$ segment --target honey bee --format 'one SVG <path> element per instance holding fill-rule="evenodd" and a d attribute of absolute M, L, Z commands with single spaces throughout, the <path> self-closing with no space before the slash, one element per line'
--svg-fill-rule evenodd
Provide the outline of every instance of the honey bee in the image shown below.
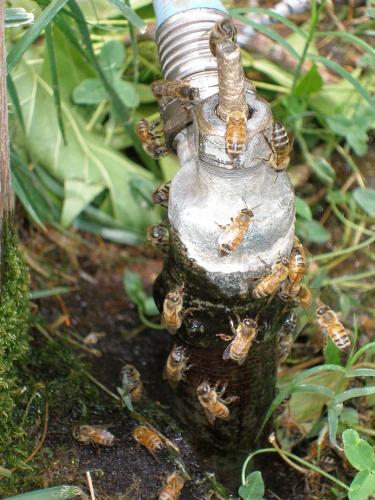
<path fill-rule="evenodd" d="M 161 450 L 164 446 L 164 442 L 160 434 L 155 430 L 147 426 L 139 425 L 132 430 L 132 435 L 135 440 L 141 445 L 145 447 L 149 453 L 155 457 L 155 454 Z"/>
<path fill-rule="evenodd" d="M 241 111 L 233 111 L 228 114 L 227 120 L 226 137 L 226 150 L 228 154 L 233 159 L 237 158 L 244 150 L 246 146 L 247 132 L 247 119 L 245 113 Z"/>
<path fill-rule="evenodd" d="M 73 428 L 73 437 L 78 441 L 85 444 L 90 444 L 88 443 L 97 444 L 103 446 L 113 446 L 115 438 L 113 434 L 108 431 L 106 426 L 98 425 L 81 425 Z"/>
<path fill-rule="evenodd" d="M 306 257 L 304 249 L 302 245 L 296 237 L 291 253 L 289 260 L 289 279 L 293 286 L 298 283 L 302 280 L 305 274 L 306 270 Z"/>
<path fill-rule="evenodd" d="M 237 316 L 238 325 L 235 329 L 233 319 L 230 318 L 231 331 L 235 337 L 229 337 L 232 341 L 225 350 L 223 354 L 223 359 L 226 360 L 231 359 L 241 365 L 245 362 L 253 342 L 257 334 L 257 323 L 254 319 L 246 318 L 242 320 Z M 218 335 L 227 340 L 227 336 Z"/>
<path fill-rule="evenodd" d="M 350 338 L 345 328 L 338 318 L 337 314 L 331 309 L 327 305 L 321 304 L 316 311 L 316 316 L 317 316 L 319 325 L 323 332 L 330 337 L 337 347 L 341 350 L 346 352 L 350 349 L 351 345 Z"/>
<path fill-rule="evenodd" d="M 122 378 L 126 384 L 131 400 L 135 402 L 139 401 L 142 395 L 143 391 L 143 385 L 139 371 L 131 364 L 125 364 L 121 370 L 121 374 Z"/>
<path fill-rule="evenodd" d="M 223 396 L 227 388 L 227 383 L 221 384 L 220 379 L 213 388 L 206 379 L 197 387 L 196 391 L 198 399 L 202 407 L 206 417 L 210 425 L 214 425 L 216 419 L 229 420 L 230 416 L 230 411 L 227 405 L 228 405 L 240 398 L 237 396 L 231 396 L 224 399 Z"/>
<path fill-rule="evenodd" d="M 297 282 L 295 284 L 288 282 L 290 281 L 285 281 L 282 285 L 279 295 L 283 300 L 294 299 L 297 303 L 299 305 L 306 309 L 311 305 L 313 299 L 311 290 L 305 285 Z"/>
<path fill-rule="evenodd" d="M 174 389 L 180 381 L 184 380 L 185 376 L 185 372 L 193 365 L 187 365 L 189 358 L 187 354 L 187 350 L 181 346 L 174 345 L 167 359 L 163 374 L 163 378 L 167 380 Z"/>
<path fill-rule="evenodd" d="M 163 224 L 157 224 L 147 227 L 147 238 L 151 243 L 155 247 L 160 249 L 162 252 L 166 253 L 169 247 L 169 233 L 167 227 Z"/>
<path fill-rule="evenodd" d="M 271 272 L 259 280 L 254 289 L 252 293 L 253 298 L 263 298 L 272 294 L 279 289 L 283 282 L 288 277 L 289 271 L 289 262 L 286 258 L 281 258 L 271 267 Z"/>
<path fill-rule="evenodd" d="M 183 317 L 182 316 L 184 289 L 185 288 L 181 287 L 171 291 L 167 293 L 163 303 L 162 323 L 173 336 L 181 326 Z"/>
<path fill-rule="evenodd" d="M 132 435 L 135 440 L 141 445 L 145 447 L 151 455 L 152 454 L 156 459 L 155 454 L 159 451 L 166 446 L 171 449 L 173 449 L 178 455 L 180 452 L 178 448 L 172 441 L 168 439 L 157 431 L 157 430 L 145 425 L 139 425 L 132 430 Z"/>
<path fill-rule="evenodd" d="M 311 291 L 306 285 L 302 284 L 300 287 L 299 293 L 297 294 L 296 298 L 299 304 L 300 305 L 306 309 L 307 308 L 311 305 L 312 301 L 312 295 Z"/>
<path fill-rule="evenodd" d="M 185 483 L 185 478 L 177 471 L 172 473 L 167 477 L 166 482 L 159 494 L 159 500 L 178 500 Z"/>
<path fill-rule="evenodd" d="M 288 135 L 283 125 L 277 121 L 273 123 L 271 142 L 264 136 L 272 152 L 269 160 L 273 169 L 278 172 L 284 171 L 289 166 L 291 147 Z"/>
<path fill-rule="evenodd" d="M 163 97 L 174 97 L 183 101 L 193 101 L 199 98 L 199 89 L 196 87 L 191 87 L 189 81 L 175 80 L 156 80 L 151 85 L 151 90 L 156 99 L 159 99 Z"/>
<path fill-rule="evenodd" d="M 171 181 L 169 181 L 162 184 L 153 192 L 152 197 L 152 201 L 156 204 L 158 204 L 163 207 L 167 208 L 168 206 L 169 197 L 169 193 Z"/>
<path fill-rule="evenodd" d="M 136 130 L 137 134 L 143 145 L 144 151 L 155 159 L 159 159 L 167 155 L 169 152 L 168 148 L 162 144 L 162 136 L 157 135 L 153 133 L 153 129 L 156 128 L 157 124 L 150 125 L 146 119 L 142 119 L 138 124 Z"/>
<path fill-rule="evenodd" d="M 223 19 L 225 20 L 218 21 L 213 27 L 210 32 L 209 37 L 209 45 L 211 53 L 216 57 L 216 48 L 218 44 L 227 40 L 230 40 L 236 43 L 237 35 L 237 30 L 234 26 L 229 19 Z"/>
<path fill-rule="evenodd" d="M 297 316 L 295 311 L 290 311 L 292 312 L 288 313 L 282 324 L 281 328 L 278 333 L 278 360 L 279 364 L 283 363 L 288 357 L 290 353 L 293 343 L 293 336 L 297 323 Z"/>
<path fill-rule="evenodd" d="M 223 230 L 218 239 L 219 254 L 223 256 L 227 255 L 237 249 L 243 240 L 250 225 L 254 217 L 254 209 L 261 205 L 258 205 L 251 210 L 246 206 L 235 216 L 237 217 L 231 218 L 231 223 L 224 226 L 218 225 Z"/>

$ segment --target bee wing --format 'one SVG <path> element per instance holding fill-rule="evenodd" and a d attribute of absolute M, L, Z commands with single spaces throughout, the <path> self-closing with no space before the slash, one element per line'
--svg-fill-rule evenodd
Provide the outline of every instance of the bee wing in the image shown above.
<path fill-rule="evenodd" d="M 226 348 L 223 353 L 223 356 L 222 356 L 224 360 L 227 360 L 231 358 L 230 354 L 231 352 L 231 348 L 235 339 L 234 338 Z"/>
<path fill-rule="evenodd" d="M 236 238 L 238 235 L 238 229 L 232 226 L 234 225 L 230 225 L 224 229 L 220 235 L 218 239 L 218 244 L 219 246 L 231 244 Z"/>

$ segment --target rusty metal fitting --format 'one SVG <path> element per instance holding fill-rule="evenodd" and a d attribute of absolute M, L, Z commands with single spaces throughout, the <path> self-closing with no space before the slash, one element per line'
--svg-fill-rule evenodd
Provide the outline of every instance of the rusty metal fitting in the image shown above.
<path fill-rule="evenodd" d="M 254 168 L 270 156 L 270 150 L 267 142 L 265 136 L 269 139 L 272 132 L 272 127 L 273 119 L 269 105 L 263 100 L 259 98 L 250 90 L 245 90 L 244 94 L 246 108 L 251 110 L 251 117 L 247 123 L 247 140 L 244 152 L 241 156 L 234 161 L 226 152 L 225 138 L 226 132 L 226 124 L 217 114 L 217 110 L 220 100 L 220 96 L 216 95 L 210 97 L 195 107 L 194 112 L 195 120 L 194 120 L 196 140 L 196 145 L 200 160 L 210 165 L 227 169 L 240 168 Z"/>
<path fill-rule="evenodd" d="M 217 109 L 217 114 L 222 120 L 226 121 L 228 114 L 234 111 L 243 111 L 248 117 L 248 108 L 245 95 L 245 79 L 242 64 L 240 50 L 238 45 L 231 41 L 226 41 L 217 45 L 216 53 L 218 69 L 219 91 L 219 103 Z"/>

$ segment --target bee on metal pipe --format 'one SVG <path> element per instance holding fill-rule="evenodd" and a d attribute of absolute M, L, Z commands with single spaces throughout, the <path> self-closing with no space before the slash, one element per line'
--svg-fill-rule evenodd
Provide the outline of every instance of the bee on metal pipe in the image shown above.
<path fill-rule="evenodd" d="M 286 316 L 280 329 L 278 333 L 278 360 L 279 364 L 283 363 L 288 357 L 291 351 L 294 339 L 293 340 L 293 335 L 296 328 L 297 322 L 297 316 L 295 311 L 290 311 Z"/>
<path fill-rule="evenodd" d="M 163 378 L 167 380 L 174 390 L 179 382 L 185 379 L 185 373 L 193 365 L 188 365 L 189 357 L 187 353 L 187 349 L 182 347 L 175 344 L 172 349 L 167 359 L 163 374 Z"/>
<path fill-rule="evenodd" d="M 168 252 L 169 244 L 169 232 L 167 227 L 163 224 L 157 224 L 151 225 L 147 228 L 147 240 L 155 247 L 159 249 L 164 253 Z"/>
<path fill-rule="evenodd" d="M 242 111 L 233 111 L 227 115 L 227 121 L 226 136 L 225 140 L 226 150 L 228 154 L 232 159 L 236 159 L 241 153 L 243 153 L 246 147 L 247 135 L 247 119 L 246 114 Z"/>
<path fill-rule="evenodd" d="M 161 135 L 157 135 L 152 131 L 158 126 L 159 122 L 155 122 L 154 124 L 150 125 L 146 119 L 141 119 L 137 126 L 136 131 L 138 136 L 143 145 L 145 152 L 155 159 L 159 159 L 165 156 L 169 153 L 169 149 L 163 144 L 164 141 Z"/>
<path fill-rule="evenodd" d="M 243 200 L 245 204 L 245 208 L 241 209 L 239 213 L 233 218 L 231 218 L 231 223 L 224 226 L 218 224 L 221 229 L 223 230 L 218 239 L 218 244 L 219 254 L 223 256 L 227 255 L 237 249 L 243 240 L 254 217 L 254 209 L 259 207 L 260 204 L 250 209 L 248 208 L 245 200 Z"/>
<path fill-rule="evenodd" d="M 234 336 L 232 337 L 221 334 L 217 335 L 226 340 L 232 340 L 223 353 L 223 359 L 226 360 L 231 359 L 241 365 L 245 362 L 253 342 L 257 334 L 257 323 L 255 320 L 248 318 L 241 319 L 237 314 L 238 325 L 236 329 L 231 317 L 230 320 L 231 330 Z"/>
<path fill-rule="evenodd" d="M 326 305 L 320 304 L 316 310 L 316 315 L 318 319 L 318 323 L 321 329 L 324 334 L 329 336 L 338 348 L 343 351 L 347 353 L 351 346 L 350 337 L 342 323 L 340 321 L 336 313 L 330 308 Z"/>
<path fill-rule="evenodd" d="M 225 20 L 218 21 L 213 27 L 210 31 L 209 38 L 209 45 L 211 53 L 216 57 L 216 48 L 218 44 L 228 40 L 230 40 L 236 43 L 237 37 L 237 30 L 236 28 L 229 19 L 223 19 Z"/>
<path fill-rule="evenodd" d="M 185 479 L 180 472 L 176 471 L 170 474 L 169 474 L 164 485 L 160 491 L 158 499 L 161 500 L 178 500 L 185 483 Z"/>
<path fill-rule="evenodd" d="M 221 384 L 219 379 L 213 388 L 205 378 L 197 388 L 196 393 L 199 401 L 202 407 L 206 417 L 210 425 L 214 425 L 216 419 L 225 420 L 229 420 L 230 416 L 230 411 L 227 405 L 228 405 L 240 398 L 237 396 L 231 396 L 224 399 L 223 396 L 227 388 L 227 383 Z"/>
<path fill-rule="evenodd" d="M 182 313 L 183 305 L 184 291 L 184 287 L 180 287 L 175 289 L 168 292 L 163 302 L 162 323 L 170 333 L 174 335 L 178 331 L 182 324 L 183 317 Z"/>
<path fill-rule="evenodd" d="M 126 383 L 127 387 L 130 397 L 133 402 L 138 402 L 143 394 L 143 385 L 139 371 L 131 364 L 127 364 L 122 367 L 120 374 L 121 373 L 122 380 Z"/>
<path fill-rule="evenodd" d="M 290 143 L 289 137 L 284 126 L 278 122 L 273 122 L 271 141 L 264 135 L 264 137 L 269 146 L 271 150 L 271 155 L 268 160 L 270 163 L 272 168 L 277 172 L 281 172 L 287 169 L 290 161 L 291 144 Z"/>
<path fill-rule="evenodd" d="M 107 430 L 107 426 L 99 425 L 81 425 L 73 428 L 73 437 L 78 441 L 84 444 L 97 444 L 103 446 L 113 446 L 115 437 L 114 435 Z"/>
<path fill-rule="evenodd" d="M 287 279 L 289 272 L 289 261 L 285 258 L 280 258 L 271 268 L 271 272 L 259 280 L 254 289 L 252 293 L 253 298 L 259 299 L 271 295 L 279 289 L 283 282 Z"/>
<path fill-rule="evenodd" d="M 289 260 L 289 279 L 293 286 L 298 283 L 302 280 L 305 274 L 307 265 L 306 259 L 306 255 L 303 246 L 296 237 L 294 243 Z"/>
<path fill-rule="evenodd" d="M 163 207 L 166 208 L 168 207 L 169 195 L 171 181 L 169 181 L 162 184 L 156 188 L 152 195 L 152 201 L 156 204 L 158 204 Z"/>
<path fill-rule="evenodd" d="M 163 97 L 173 97 L 185 102 L 188 101 L 196 101 L 199 97 L 199 89 L 196 87 L 192 87 L 188 81 L 178 80 L 156 80 L 151 85 L 151 90 L 153 94 L 158 100 Z"/>

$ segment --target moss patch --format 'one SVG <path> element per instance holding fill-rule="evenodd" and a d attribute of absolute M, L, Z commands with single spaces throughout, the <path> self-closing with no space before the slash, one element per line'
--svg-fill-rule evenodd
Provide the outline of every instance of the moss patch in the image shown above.
<path fill-rule="evenodd" d="M 27 334 L 29 322 L 29 274 L 23 258 L 17 246 L 17 239 L 14 229 L 5 224 L 3 229 L 2 258 L 3 270 L 0 297 L 0 448 L 3 452 L 14 438 L 14 434 L 12 430 L 18 397 L 22 391 L 18 373 L 19 363 L 23 362 L 28 349 L 28 343 Z"/>

